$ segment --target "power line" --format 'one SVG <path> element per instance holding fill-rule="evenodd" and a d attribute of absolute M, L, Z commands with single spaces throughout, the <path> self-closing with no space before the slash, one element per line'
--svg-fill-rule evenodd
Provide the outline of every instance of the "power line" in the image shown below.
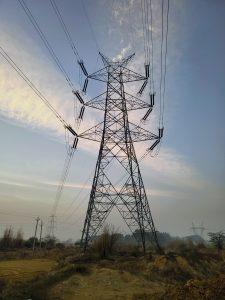
<path fill-rule="evenodd" d="M 57 66 L 64 76 L 69 85 L 73 90 L 74 86 L 70 78 L 59 59 L 55 53 L 53 49 L 49 43 L 46 37 L 38 24 L 35 18 L 28 7 L 24 1 L 25 0 L 18 0 L 22 8 L 37 32 L 47 49 Z"/>
<path fill-rule="evenodd" d="M 48 101 L 34 85 L 29 79 L 7 54 L 1 46 L 0 48 L 0 53 L 13 68 L 24 80 L 32 89 L 35 93 L 48 107 L 62 123 L 64 125 L 65 129 L 65 135 L 66 133 L 66 128 L 70 127 L 71 128 L 69 124 L 67 124 L 64 120 L 57 112 Z M 69 154 L 68 152 L 68 157 L 65 163 L 62 176 L 59 185 L 56 196 L 55 202 L 53 207 L 53 211 L 56 211 L 62 192 L 63 189 L 68 175 L 69 170 L 75 150 L 75 148 L 71 148 L 71 150 Z M 66 146 L 67 148 L 67 143 Z"/>
<path fill-rule="evenodd" d="M 142 17 L 142 27 L 143 31 L 144 45 L 145 63 L 147 59 L 146 56 L 146 34 L 144 20 L 144 16 L 145 12 L 143 11 L 145 11 L 143 6 L 143 2 L 145 2 L 141 0 L 141 5 L 142 15 L 141 13 Z"/>
<path fill-rule="evenodd" d="M 79 61 L 80 59 L 80 58 L 77 50 L 73 40 L 69 31 L 66 25 L 58 8 L 55 2 L 55 0 L 50 0 L 50 2 L 54 11 L 60 23 L 63 30 L 70 45 L 74 54 Z"/>
<path fill-rule="evenodd" d="M 22 8 L 32 24 L 36 30 L 47 49 L 53 59 L 58 67 L 60 71 L 61 71 L 70 87 L 74 90 L 75 90 L 74 86 L 68 74 L 64 68 L 62 64 L 52 48 L 43 32 L 37 22 L 35 18 L 26 4 L 24 0 L 18 0 Z M 54 0 L 50 0 L 52 6 L 55 12 L 64 32 L 65 32 L 68 41 L 74 53 L 78 60 L 79 66 L 80 64 L 81 69 L 87 73 L 82 61 L 79 56 L 78 52 L 72 38 L 70 33 L 66 25 L 58 8 Z M 78 130 L 80 124 L 78 122 Z"/>
<path fill-rule="evenodd" d="M 146 0 L 145 7 L 145 16 L 146 22 L 145 20 L 146 24 L 146 31 L 147 35 L 146 33 L 147 39 L 147 50 L 148 48 L 147 56 L 148 54 L 147 59 L 149 61 L 147 61 L 150 65 L 150 42 L 149 27 L 150 27 L 149 24 L 149 7 L 148 0 Z"/>
<path fill-rule="evenodd" d="M 163 129 L 163 123 L 164 107 L 165 99 L 166 77 L 167 65 L 168 39 L 169 17 L 169 0 L 167 0 L 166 22 L 166 30 L 165 39 L 164 36 L 164 0 L 162 0 L 161 13 L 161 20 L 162 18 L 161 27 L 161 37 L 160 58 L 160 94 L 159 99 L 160 97 L 159 120 L 159 128 Z M 152 49 L 151 62 L 152 76 L 153 92 L 154 90 L 153 67 L 153 47 L 152 26 L 152 1 L 150 0 L 151 23 L 151 41 Z M 160 150 L 161 144 L 161 138 L 156 151 L 153 155 L 151 154 L 151 158 L 157 156 Z M 151 151 L 151 149 L 147 149 L 145 153 L 142 155 L 141 159 L 142 159 L 148 155 L 146 154 L 151 153 Z M 165 52 L 164 49 L 164 42 L 165 44 Z M 142 10 L 143 8 L 143 3 L 142 5 Z M 146 50 L 146 45 L 145 47 L 145 52 Z M 145 0 L 143 0 L 144 2 L 145 4 Z M 144 12 L 142 12 L 143 14 L 144 16 Z M 144 29 L 144 24 L 143 27 Z M 163 56 L 164 53 L 164 58 Z"/>
<path fill-rule="evenodd" d="M 96 47 L 99 53 L 100 51 L 100 50 L 96 37 L 95 33 L 91 24 L 91 23 L 88 13 L 86 9 L 85 0 L 81 0 L 82 5 L 84 12 L 85 15 L 87 19 L 90 29 L 91 33 L 92 33 L 92 37 L 96 46 Z"/>
<path fill-rule="evenodd" d="M 150 86 L 150 90 L 152 86 L 152 92 L 154 92 L 154 52 L 153 35 L 153 21 L 152 4 L 152 0 L 150 0 L 150 16 L 151 24 L 150 22 L 151 28 L 151 36 L 150 34 L 151 40 L 151 77 L 150 79 L 152 83 Z"/>
<path fill-rule="evenodd" d="M 82 192 L 87 186 L 88 182 L 94 173 L 95 172 L 95 168 L 94 168 L 89 175 L 85 181 L 83 185 L 80 189 L 77 194 L 74 198 L 74 199 L 64 211 L 60 217 L 63 217 L 66 213 L 73 205 L 78 197 L 79 197 Z M 66 217 L 66 220 L 70 219 L 78 209 L 84 202 L 85 198 L 86 200 L 87 195 L 85 195 L 74 209 L 70 215 L 68 216 L 70 217 Z M 109 170 L 112 166 L 111 164 L 108 168 L 108 172 Z"/>
<path fill-rule="evenodd" d="M 88 182 L 93 175 L 95 169 L 91 171 L 91 172 L 85 181 L 82 186 L 77 193 L 77 194 L 74 198 L 73 200 L 69 205 L 64 211 L 60 217 L 63 217 L 67 212 L 72 207 L 76 200 L 80 195 L 82 192 L 87 186 Z M 82 199 L 83 200 L 79 202 L 78 206 L 79 208 L 79 204 L 84 200 Z M 72 216 L 73 214 L 77 209 L 77 208 L 73 211 Z"/>
<path fill-rule="evenodd" d="M 162 0 L 161 11 L 161 16 L 162 20 L 161 25 L 161 42 L 160 59 L 160 107 L 159 124 L 159 128 L 161 124 L 162 106 L 162 86 L 163 68 L 163 49 L 164 31 L 164 0 Z"/>
<path fill-rule="evenodd" d="M 131 21 L 131 1 L 128 7 L 129 18 L 128 18 L 130 30 L 131 34 L 132 46 L 134 50 L 134 52 L 136 52 L 134 40 L 134 30 L 133 25 Z"/>
<path fill-rule="evenodd" d="M 163 97 L 162 106 L 163 104 L 162 111 L 162 125 L 163 123 L 164 108 L 165 96 L 166 80 L 167 64 L 167 58 L 168 46 L 167 48 L 168 41 L 168 37 L 169 21 L 169 0 L 167 0 L 168 5 L 167 8 L 166 29 L 166 40 L 165 44 L 166 42 L 165 49 L 165 57 L 164 74 L 164 82 L 163 93 Z"/>
<path fill-rule="evenodd" d="M 65 23 L 58 7 L 56 4 L 55 0 L 50 0 L 51 5 L 56 15 L 69 43 L 72 50 L 74 54 L 77 59 L 77 63 L 79 64 L 79 77 L 80 89 L 82 89 L 81 85 L 82 79 L 82 70 L 84 73 L 84 68 L 86 72 L 86 70 L 83 64 L 83 60 L 81 59 L 79 55 L 76 47 L 69 30 Z M 75 124 L 77 132 L 78 133 L 82 119 L 76 116 L 75 116 L 77 113 L 77 104 L 74 98 L 74 111 Z M 88 80 L 86 77 L 85 82 L 88 82 Z"/>
<path fill-rule="evenodd" d="M 2 56 L 11 66 L 18 74 L 27 84 L 34 92 L 44 103 L 53 113 L 60 122 L 66 127 L 70 127 L 70 126 L 61 116 L 54 108 L 49 102 L 47 99 L 36 87 L 24 73 L 16 64 L 11 58 L 0 45 L 0 53 Z"/>
<path fill-rule="evenodd" d="M 150 43 L 149 26 L 150 28 L 149 19 L 149 5 L 148 0 L 141 0 L 142 19 L 142 25 L 144 41 L 145 62 L 146 65 L 149 65 L 150 61 Z"/>
<path fill-rule="evenodd" d="M 85 195 L 77 205 L 72 212 L 66 219 L 67 220 L 69 220 L 80 207 L 84 202 L 85 199 L 89 197 L 89 195 Z"/>
<path fill-rule="evenodd" d="M 58 223 L 62 224 L 62 226 L 67 228 L 71 226 L 76 225 L 78 222 L 79 221 L 84 217 L 84 215 L 80 215 L 82 216 L 79 216 L 79 218 L 77 218 L 75 222 L 71 223 L 59 222 Z"/>
<path fill-rule="evenodd" d="M 74 148 L 71 148 L 71 150 L 70 154 L 66 156 L 65 162 L 61 178 L 60 183 L 59 183 L 57 191 L 55 200 L 52 211 L 52 215 L 55 215 L 62 193 L 66 180 L 68 176 L 69 171 L 72 161 L 72 160 L 75 150 Z"/>
<path fill-rule="evenodd" d="M 160 112 L 159 123 L 159 127 L 162 127 L 163 125 L 164 104 L 165 93 L 166 77 L 167 65 L 166 67 L 167 51 L 168 36 L 169 10 L 169 0 L 167 0 L 167 4 L 166 29 L 165 48 L 165 52 L 164 59 L 163 59 L 164 31 L 164 0 L 162 0 L 161 12 L 162 16 L 161 35 L 161 51 L 160 58 L 161 56 L 160 69 Z M 164 64 L 164 70 L 163 67 L 163 62 Z"/>
<path fill-rule="evenodd" d="M 75 200 L 79 197 L 82 192 L 87 186 L 88 182 L 94 173 L 95 172 L 95 168 L 94 168 L 89 175 L 81 188 L 78 192 L 74 199 L 67 208 L 62 214 L 60 217 L 63 217 L 68 210 L 69 209 L 72 207 L 75 202 Z M 80 207 L 84 202 L 84 201 L 87 197 L 87 195 L 85 195 L 77 205 L 69 216 L 70 217 L 66 217 L 66 220 L 70 219 L 74 214 Z M 108 168 L 108 170 L 110 169 L 112 165 L 111 164 Z M 79 217 L 78 221 L 80 219 Z M 74 225 L 76 223 L 75 221 Z M 64 220 L 63 223 L 65 222 Z"/>

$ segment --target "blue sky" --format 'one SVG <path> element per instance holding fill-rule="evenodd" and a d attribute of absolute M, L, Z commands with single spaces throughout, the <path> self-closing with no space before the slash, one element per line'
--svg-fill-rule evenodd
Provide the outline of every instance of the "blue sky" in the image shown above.
<path fill-rule="evenodd" d="M 140 165 L 154 220 L 158 229 L 176 235 L 184 235 L 191 234 L 190 227 L 193 220 L 198 226 L 203 221 L 209 232 L 225 228 L 225 190 L 224 186 L 225 174 L 225 83 L 225 60 L 224 56 L 225 44 L 224 28 L 225 24 L 225 2 L 221 0 L 170 0 L 168 48 L 164 124 L 165 132 L 160 152 L 156 158 L 146 157 Z M 16 229 L 22 227 L 26 236 L 30 236 L 33 232 L 34 218 L 38 215 L 43 218 L 46 229 L 55 198 L 58 183 L 62 170 L 66 153 L 63 127 L 6 62 L 0 56 L 0 134 L 1 138 L 0 157 L 0 232 L 8 225 L 13 225 Z M 135 57 L 129 68 L 144 74 L 144 48 L 141 23 L 141 1 L 97 0 L 62 1 L 55 0 L 71 33 L 78 51 L 90 73 L 102 67 L 97 50 L 114 59 L 135 52 Z M 19 4 L 17 0 L 0 0 L 0 44 L 56 109 L 69 123 L 73 124 L 73 95 L 64 78 L 58 70 Z M 62 239 L 79 238 L 83 223 L 92 181 L 92 172 L 96 162 L 99 145 L 79 140 L 79 147 L 75 154 L 67 182 L 57 212 L 57 236 Z M 77 63 L 55 16 L 49 1 L 26 0 L 26 2 L 75 85 L 79 89 L 79 71 Z M 156 133 L 158 124 L 159 100 L 161 1 L 152 0 L 153 7 L 154 70 L 156 97 L 156 106 L 150 122 L 144 128 Z M 102 120 L 103 115 L 87 108 L 80 131 Z M 86 99 L 95 98 L 105 87 L 92 82 L 88 88 Z M 108 221 L 117 225 L 122 233 L 129 232 L 115 211 Z M 140 144 L 135 146 L 138 157 L 143 154 L 148 144 Z M 142 114 L 130 115 L 131 120 L 138 123 Z M 128 92 L 138 91 L 139 85 L 127 86 Z M 86 181 L 88 185 L 80 191 Z M 147 93 L 142 98 L 146 101 Z"/>

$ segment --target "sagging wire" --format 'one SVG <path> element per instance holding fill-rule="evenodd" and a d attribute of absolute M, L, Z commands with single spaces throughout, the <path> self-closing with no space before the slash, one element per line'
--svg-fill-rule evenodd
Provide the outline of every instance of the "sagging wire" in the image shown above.
<path fill-rule="evenodd" d="M 50 0 L 50 2 L 55 13 L 64 32 L 69 43 L 74 54 L 78 61 L 79 59 L 80 61 L 80 57 L 77 50 L 71 35 L 62 17 L 62 15 L 59 10 L 58 6 L 56 4 L 55 0 Z"/>
<path fill-rule="evenodd" d="M 44 44 L 48 51 L 51 56 L 58 67 L 60 71 L 61 71 L 70 87 L 71 87 L 73 90 L 74 86 L 68 74 L 64 68 L 62 64 L 57 56 L 54 51 L 43 32 L 40 27 L 35 18 L 26 4 L 24 0 L 18 0 L 21 6 L 31 23 L 34 27 Z"/>
<path fill-rule="evenodd" d="M 57 5 L 56 4 L 55 0 L 50 0 L 50 2 L 55 13 L 64 32 L 72 50 L 75 56 L 80 67 L 79 66 L 78 74 L 80 90 L 81 93 L 84 94 L 82 87 L 83 79 L 83 73 L 85 72 L 86 75 L 84 76 L 87 76 L 87 73 L 83 63 L 83 61 L 80 57 L 74 42 L 72 38 L 71 34 L 67 26 Z M 78 114 L 78 109 L 76 101 L 74 96 L 74 121 L 77 132 L 79 132 L 80 125 L 82 120 Z"/>
<path fill-rule="evenodd" d="M 151 58 L 150 75 L 150 94 L 154 93 L 154 64 L 153 66 L 154 62 L 154 52 L 153 35 L 153 21 L 152 4 L 152 0 L 150 0 L 150 21 L 151 31 L 150 35 L 151 43 Z"/>
<path fill-rule="evenodd" d="M 164 1 L 166 0 L 162 0 L 161 13 L 162 22 L 161 23 L 161 36 L 160 65 L 160 94 L 159 99 L 160 97 L 159 120 L 159 131 L 164 129 L 164 124 L 163 119 L 164 113 L 165 97 L 166 79 L 167 63 L 168 41 L 169 16 L 169 0 L 167 0 L 166 19 L 166 33 L 164 33 L 165 28 L 164 27 L 164 12 L 165 14 Z M 152 157 L 156 157 L 159 153 L 161 146 L 162 141 L 161 138 L 160 139 L 154 154 L 152 154 L 151 150 L 147 149 L 145 155 L 144 153 L 143 158 L 150 152 L 150 156 Z M 151 22 L 151 29 L 152 27 L 152 13 L 151 0 L 150 0 Z M 152 52 L 153 50 L 153 45 L 152 32 L 151 34 Z M 153 67 L 153 52 L 151 57 L 152 61 L 152 69 Z M 153 74 L 152 70 L 152 74 L 153 84 L 154 84 Z M 164 43 L 165 45 L 165 51 L 164 48 Z M 163 56 L 164 53 L 164 58 Z"/>
<path fill-rule="evenodd" d="M 84 12 L 86 18 L 88 22 L 89 26 L 92 36 L 94 42 L 98 52 L 100 52 L 100 48 L 96 37 L 95 33 L 93 29 L 93 27 L 90 20 L 86 7 L 85 2 L 85 0 L 81 0 L 81 2 Z"/>
<path fill-rule="evenodd" d="M 47 99 L 37 88 L 30 80 L 21 69 L 12 59 L 0 45 L 0 53 L 2 56 L 11 66 L 18 74 L 27 84 L 42 101 L 53 113 L 55 116 L 63 125 L 65 127 L 69 126 L 69 125 L 55 109 L 50 103 Z"/>
<path fill-rule="evenodd" d="M 65 160 L 65 161 L 61 177 L 60 182 L 58 186 L 56 195 L 52 211 L 52 215 L 56 215 L 56 213 L 59 203 L 64 187 L 66 180 L 68 176 L 69 170 L 71 165 L 72 159 L 74 155 L 75 149 L 73 148 L 71 148 L 71 152 L 69 154 L 67 153 Z"/>
<path fill-rule="evenodd" d="M 165 89 L 166 83 L 167 59 L 167 51 L 168 37 L 169 17 L 169 0 L 167 0 L 167 4 L 166 21 L 166 28 L 165 47 L 165 51 L 164 58 L 163 60 L 164 36 L 164 0 L 162 0 L 162 6 L 161 11 L 162 17 L 161 36 L 161 51 L 160 58 L 161 56 L 160 69 L 160 109 L 159 124 L 159 128 L 162 128 L 163 126 L 164 105 L 165 99 Z M 163 62 L 164 64 L 164 70 L 163 67 Z"/>
<path fill-rule="evenodd" d="M 128 8 L 129 17 L 128 19 L 130 28 L 131 36 L 132 46 L 134 50 L 134 53 L 136 53 L 136 50 L 134 40 L 134 32 L 133 23 L 131 21 L 131 6 L 132 2 L 130 0 L 130 5 L 129 3 Z"/>

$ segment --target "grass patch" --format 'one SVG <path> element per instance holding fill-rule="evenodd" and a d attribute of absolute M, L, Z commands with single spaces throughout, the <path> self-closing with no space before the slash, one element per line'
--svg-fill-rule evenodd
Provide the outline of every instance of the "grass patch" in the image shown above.
<path fill-rule="evenodd" d="M 30 280 L 31 279 L 38 274 L 40 274 L 51 271 L 55 265 L 55 263 L 53 260 L 43 259 L 24 259 L 22 260 L 12 260 L 4 261 L 0 262 L 0 279 L 4 279 L 6 281 L 13 281 L 22 282 L 26 280 Z"/>
<path fill-rule="evenodd" d="M 67 279 L 73 275 L 77 273 L 84 275 L 90 274 L 90 269 L 85 265 L 78 264 L 80 265 L 70 265 L 58 271 L 51 272 L 46 275 L 39 275 L 27 282 L 22 284 L 16 283 L 9 284 L 5 289 L 4 288 L 0 297 L 1 300 L 22 300 L 26 299 L 39 300 L 58 300 L 59 298 L 48 295 L 48 291 L 51 287 L 60 282 Z"/>

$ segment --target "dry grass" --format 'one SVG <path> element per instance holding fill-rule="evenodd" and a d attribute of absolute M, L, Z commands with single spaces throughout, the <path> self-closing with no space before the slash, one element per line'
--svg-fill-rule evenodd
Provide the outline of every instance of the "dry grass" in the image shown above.
<path fill-rule="evenodd" d="M 77 274 L 73 276 L 67 281 L 59 284 L 52 289 L 51 293 L 56 296 L 60 294 L 61 299 L 68 300 L 73 300 L 78 299 L 82 300 L 91 299 L 105 300 L 106 299 L 110 300 L 119 299 L 146 299 L 138 297 L 143 293 L 151 297 L 147 299 L 158 299 L 156 298 L 152 298 L 156 295 L 162 295 L 163 291 L 160 283 L 150 283 L 142 278 L 132 274 L 130 272 L 111 269 L 112 268 L 93 266 L 92 272 L 89 276 L 85 277 Z"/>
<path fill-rule="evenodd" d="M 223 285 L 225 281 L 225 277 L 219 277 L 219 274 L 225 274 L 225 264 L 223 258 L 210 250 L 205 249 L 195 250 L 191 248 L 189 252 L 179 253 L 168 253 L 165 255 L 150 255 L 134 257 L 130 253 L 125 256 L 118 255 L 107 259 L 101 260 L 85 256 L 81 257 L 79 252 L 75 253 L 73 249 L 60 252 L 54 251 L 48 253 L 50 259 L 38 259 L 16 260 L 4 261 L 0 262 L 0 299 L 7 300 L 23 299 L 42 300 L 56 300 L 119 299 L 139 300 L 152 299 L 172 299 L 225 299 L 221 296 L 224 292 Z M 7 288 L 8 281 L 1 280 L 4 277 L 19 282 L 23 280 L 28 282 L 28 285 L 15 286 L 11 288 Z M 207 298 L 205 293 L 203 298 L 197 298 L 205 289 L 211 298 Z M 1 299 L 1 291 L 5 290 L 7 291 Z M 212 292 L 218 287 L 219 293 Z M 213 298 L 215 293 L 220 298 Z M 15 294 L 17 288 L 19 292 Z"/>
<path fill-rule="evenodd" d="M 6 281 L 17 281 L 19 282 L 28 280 L 32 279 L 35 275 L 46 273 L 50 271 L 55 265 L 55 261 L 47 259 L 33 259 L 31 260 L 14 260 L 4 261 L 0 262 L 0 279 L 4 279 Z"/>
<path fill-rule="evenodd" d="M 225 298 L 225 277 L 224 275 L 220 275 L 218 276 L 210 279 L 204 280 L 200 280 L 192 279 L 182 286 L 177 287 L 175 286 L 171 286 L 167 287 L 165 292 L 160 299 L 161 300 L 167 299 L 168 300 L 220 300 L 224 300 Z"/>

